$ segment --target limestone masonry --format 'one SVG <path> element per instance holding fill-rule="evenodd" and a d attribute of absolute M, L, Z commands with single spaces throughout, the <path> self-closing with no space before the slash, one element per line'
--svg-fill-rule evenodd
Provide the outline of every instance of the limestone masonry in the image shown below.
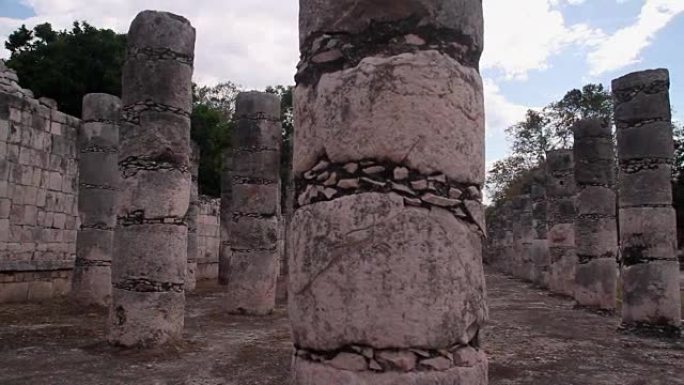
<path fill-rule="evenodd" d="M 75 257 L 78 217 L 78 155 L 77 138 L 82 121 L 58 111 L 56 103 L 48 98 L 34 99 L 31 91 L 19 88 L 16 74 L 0 61 L 0 303 L 31 300 L 43 300 L 66 294 L 70 291 L 72 271 Z"/>
<path fill-rule="evenodd" d="M 115 249 L 112 267 L 113 303 L 110 309 L 108 338 L 111 344 L 127 346 L 154 346 L 181 338 L 184 323 L 185 279 L 187 264 L 187 219 L 192 185 L 190 157 L 190 121 L 195 30 L 186 19 L 169 13 L 144 11 L 135 18 L 129 30 L 127 56 L 123 71 L 123 122 L 121 128 L 119 165 L 122 181 L 118 218 L 114 241 Z"/>
<path fill-rule="evenodd" d="M 114 232 L 117 220 L 117 197 L 119 193 L 120 177 L 118 167 L 119 145 L 119 129 L 121 113 L 121 100 L 117 97 L 105 94 L 87 94 L 83 100 L 83 123 L 79 136 L 79 196 L 78 203 L 80 219 L 80 226 L 77 237 L 76 257 L 72 289 L 74 299 L 82 304 L 108 306 L 111 299 L 111 272 Z"/>
<path fill-rule="evenodd" d="M 574 292 L 575 271 L 577 263 L 575 236 L 575 219 L 576 215 L 575 198 L 576 190 L 574 174 L 574 160 L 572 150 L 555 150 L 547 152 L 546 165 L 546 177 L 547 217 L 548 231 L 547 235 L 549 251 L 549 289 L 554 292 L 571 296 Z"/>
<path fill-rule="evenodd" d="M 662 328 L 677 335 L 681 326 L 680 272 L 676 252 L 676 214 L 672 204 L 671 176 L 674 150 L 669 95 L 669 74 L 667 70 L 660 69 L 629 74 L 613 81 L 613 88 L 620 168 L 619 205 L 619 223 L 622 252 L 622 320 L 627 328 Z"/>
<path fill-rule="evenodd" d="M 282 129 L 280 119 L 280 98 L 272 94 L 257 92 L 248 92 L 237 95 L 235 114 L 235 128 L 233 132 L 232 163 L 228 173 L 231 193 L 229 211 L 231 216 L 226 224 L 230 241 L 230 258 L 227 271 L 227 309 L 232 313 L 263 315 L 270 313 L 275 307 L 277 278 L 279 273 L 280 254 L 282 249 L 279 239 L 281 235 L 280 170 L 280 156 L 282 137 Z"/>
<path fill-rule="evenodd" d="M 290 231 L 289 290 L 289 313 L 295 346 L 294 383 L 299 385 L 336 384 L 487 384 L 487 360 L 478 340 L 487 315 L 481 254 L 485 225 L 480 191 L 484 180 L 484 134 L 482 82 L 477 68 L 482 48 L 482 5 L 480 0 L 452 1 L 408 0 L 395 7 L 378 1 L 300 0 L 300 40 L 301 60 L 296 77 L 295 106 L 294 174 L 296 186 L 295 209 Z"/>
<path fill-rule="evenodd" d="M 616 213 L 615 170 L 615 154 L 613 138 L 610 125 L 604 121 L 593 119 L 578 122 L 573 128 L 574 137 L 575 178 L 577 189 L 577 215 L 575 225 L 575 239 L 578 265 L 576 266 L 574 296 L 580 306 L 584 306 L 611 311 L 615 309 L 616 303 L 618 272 L 617 260 L 618 254 L 618 237 Z"/>

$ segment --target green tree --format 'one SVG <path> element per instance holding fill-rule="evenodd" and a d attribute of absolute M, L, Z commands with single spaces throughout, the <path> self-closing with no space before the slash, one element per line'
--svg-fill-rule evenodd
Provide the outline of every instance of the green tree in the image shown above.
<path fill-rule="evenodd" d="M 540 111 L 528 110 L 524 120 L 510 127 L 506 131 L 507 135 L 511 141 L 511 153 L 509 157 L 495 163 L 488 173 L 486 184 L 489 196 L 495 203 L 499 201 L 521 193 L 525 185 L 529 181 L 530 171 L 544 164 L 546 151 L 563 148 L 571 148 L 573 141 L 572 126 L 580 120 L 587 118 L 598 118 L 611 121 L 613 105 L 611 94 L 600 84 L 588 84 L 580 89 L 574 89 L 566 93 L 562 99 L 551 103 Z"/>
<path fill-rule="evenodd" d="M 232 82 L 224 82 L 212 87 L 193 85 L 193 109 L 191 117 L 191 138 L 198 144 L 201 153 L 199 171 L 199 189 L 201 194 L 217 197 L 220 196 L 221 187 L 222 153 L 230 147 L 233 124 L 232 118 L 234 111 L 236 98 L 240 88 Z"/>
<path fill-rule="evenodd" d="M 80 117 L 82 98 L 86 93 L 99 92 L 121 95 L 121 70 L 125 56 L 126 36 L 107 29 L 98 29 L 85 22 L 75 22 L 70 30 L 54 31 L 49 23 L 39 24 L 31 31 L 23 25 L 9 36 L 4 46 L 12 53 L 6 65 L 16 71 L 22 86 L 31 90 L 38 97 L 44 96 L 57 100 L 61 111 Z"/>

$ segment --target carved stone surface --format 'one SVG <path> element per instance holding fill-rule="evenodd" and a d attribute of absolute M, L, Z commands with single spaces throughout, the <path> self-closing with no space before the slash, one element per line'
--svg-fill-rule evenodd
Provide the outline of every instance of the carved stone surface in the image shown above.
<path fill-rule="evenodd" d="M 83 100 L 83 122 L 79 135 L 79 213 L 81 226 L 77 235 L 76 252 L 72 286 L 72 296 L 80 304 L 106 306 L 111 302 L 111 265 L 112 261 L 114 228 L 116 224 L 117 195 L 120 183 L 118 168 L 119 136 L 119 129 L 121 114 L 121 101 L 115 96 L 104 94 L 87 94 Z"/>
<path fill-rule="evenodd" d="M 577 263 L 577 257 L 575 247 L 575 218 L 576 214 L 575 197 L 576 191 L 574 173 L 574 162 L 572 150 L 556 150 L 547 152 L 546 175 L 547 215 L 548 231 L 547 236 L 550 260 L 548 279 L 549 283 L 549 289 L 554 292 L 567 295 L 574 295 L 575 270 Z"/>
<path fill-rule="evenodd" d="M 227 236 L 230 241 L 230 255 L 226 277 L 228 297 L 227 307 L 229 312 L 242 314 L 263 315 L 270 313 L 275 307 L 277 277 L 279 272 L 281 225 L 281 216 L 279 164 L 281 145 L 280 98 L 272 94 L 256 92 L 238 94 L 235 113 L 236 127 L 233 133 L 232 166 L 228 171 L 231 195 L 227 213 Z"/>
<path fill-rule="evenodd" d="M 482 47 L 482 3 L 477 0 L 439 2 L 430 0 L 362 1 L 300 0 L 300 58 L 294 94 L 295 122 L 294 154 L 295 208 L 289 232 L 289 312 L 295 344 L 294 384 L 487 384 L 486 359 L 479 345 L 479 332 L 487 317 L 481 251 L 486 230 L 481 190 L 484 179 L 484 114 L 482 81 L 477 67 Z M 441 349 L 451 351 L 472 350 L 474 359 L 456 359 L 454 355 L 440 356 L 432 353 Z"/>
<path fill-rule="evenodd" d="M 575 277 L 574 297 L 579 305 L 603 310 L 612 311 L 616 308 L 618 273 L 617 257 L 618 253 L 618 240 L 616 210 L 615 177 L 615 155 L 612 132 L 609 123 L 596 119 L 589 119 L 578 122 L 573 128 L 574 139 L 575 178 L 578 192 L 577 199 L 577 217 L 575 225 L 575 236 L 578 261 Z"/>
<path fill-rule="evenodd" d="M 127 56 L 123 71 L 123 118 L 119 164 L 122 180 L 122 186 L 115 237 L 115 253 L 112 268 L 114 293 L 109 319 L 108 339 L 111 344 L 125 346 L 154 346 L 182 338 L 185 296 L 185 278 L 188 260 L 188 225 L 186 215 L 190 206 L 192 180 L 190 157 L 190 127 L 192 59 L 194 55 L 195 30 L 185 18 L 164 12 L 144 11 L 135 18 L 129 30 Z"/>
<path fill-rule="evenodd" d="M 620 191 L 619 195 L 620 219 L 620 237 L 622 245 L 623 276 L 622 285 L 622 321 L 626 327 L 659 330 L 678 335 L 681 327 L 681 293 L 677 288 L 679 284 L 679 272 L 676 254 L 676 216 L 672 204 L 671 171 L 673 159 L 673 147 L 669 90 L 670 83 L 668 70 L 658 69 L 633 73 L 614 80 L 612 86 L 615 102 L 615 119 L 618 131 L 618 152 L 620 164 Z"/>
<path fill-rule="evenodd" d="M 200 206 L 198 180 L 199 174 L 200 148 L 196 143 L 192 142 L 191 147 L 190 168 L 192 183 L 190 195 L 189 208 L 186 215 L 187 227 L 187 259 L 185 283 L 185 287 L 186 291 L 192 291 L 196 288 L 199 251 L 199 241 L 198 237 L 199 229 Z"/>

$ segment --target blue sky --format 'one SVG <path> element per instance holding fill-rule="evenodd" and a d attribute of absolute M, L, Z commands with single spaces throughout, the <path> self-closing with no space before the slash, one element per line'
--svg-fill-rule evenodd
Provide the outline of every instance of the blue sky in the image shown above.
<path fill-rule="evenodd" d="M 612 79 L 632 71 L 658 67 L 669 68 L 672 81 L 671 96 L 677 119 L 684 122 L 684 51 L 681 47 L 681 38 L 684 34 L 684 0 L 484 0 L 486 30 L 485 49 L 481 65 L 484 84 L 487 115 L 487 164 L 507 155 L 508 143 L 504 134 L 504 129 L 522 119 L 527 108 L 541 107 L 560 98 L 569 90 L 591 82 L 599 82 L 609 86 Z M 85 20 L 97 26 L 124 32 L 136 13 L 144 9 L 163 9 L 187 16 L 198 30 L 196 69 L 195 81 L 206 84 L 229 80 L 250 88 L 259 89 L 271 84 L 291 84 L 293 72 L 297 62 L 297 0 L 285 0 L 0 0 L 0 40 L 23 23 L 31 26 L 47 20 L 59 28 L 66 28 L 75 20 Z M 6 57 L 8 52 L 0 50 L 0 57 Z"/>

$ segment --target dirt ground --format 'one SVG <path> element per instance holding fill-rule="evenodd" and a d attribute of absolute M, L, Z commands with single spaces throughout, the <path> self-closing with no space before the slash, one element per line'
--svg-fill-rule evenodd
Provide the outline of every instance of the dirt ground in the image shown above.
<path fill-rule="evenodd" d="M 75 308 L 66 302 L 20 305 L 0 305 L 0 385 L 50 384 L 235 385 L 288 385 L 291 346 L 285 308 L 281 307 L 271 316 L 264 318 L 228 316 L 222 310 L 223 295 L 218 287 L 205 284 L 188 297 L 185 340 L 182 344 L 155 351 L 125 351 L 109 347 L 103 340 L 105 313 L 92 309 Z M 650 339 L 621 334 L 616 331 L 618 319 L 575 309 L 572 301 L 554 296 L 490 271 L 487 276 L 491 321 L 483 336 L 490 360 L 490 385 L 524 384 L 535 385 L 565 384 L 570 385 L 684 385 L 684 341 Z"/>

